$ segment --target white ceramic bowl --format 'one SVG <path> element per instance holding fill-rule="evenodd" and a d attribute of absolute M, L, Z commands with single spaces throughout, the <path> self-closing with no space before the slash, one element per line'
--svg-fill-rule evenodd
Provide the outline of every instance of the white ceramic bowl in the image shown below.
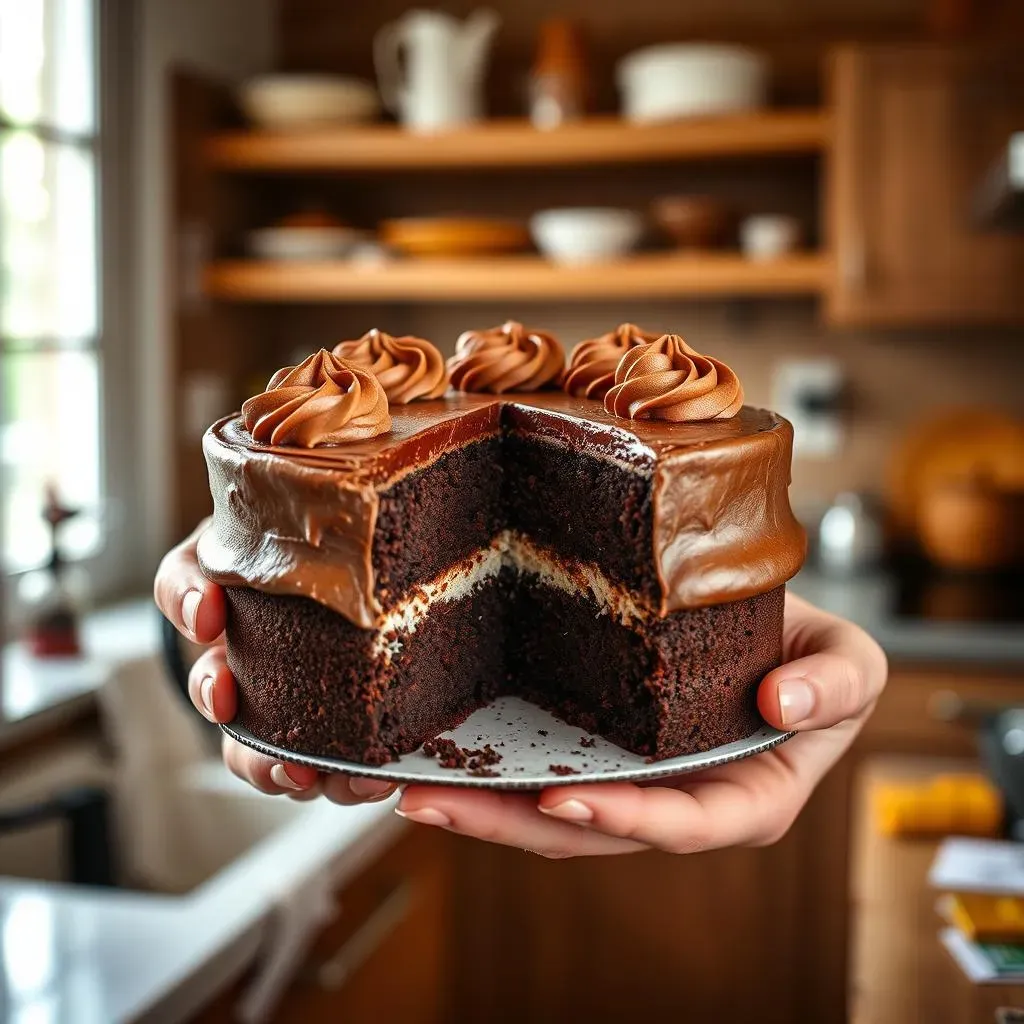
<path fill-rule="evenodd" d="M 252 255 L 260 259 L 280 261 L 313 261 L 346 258 L 368 239 L 368 232 L 348 227 L 270 227 L 250 231 L 247 236 L 248 248 Z"/>
<path fill-rule="evenodd" d="M 743 220 L 739 230 L 741 251 L 749 260 L 762 261 L 777 259 L 795 251 L 801 242 L 802 228 L 800 221 L 795 217 L 784 215 L 760 214 L 749 216 Z"/>
<path fill-rule="evenodd" d="M 290 130 L 334 124 L 365 122 L 379 115 L 380 103 L 376 88 L 364 80 L 344 76 L 309 74 L 267 74 L 250 79 L 241 86 L 238 97 L 245 115 L 258 126 L 276 130 Z"/>
<path fill-rule="evenodd" d="M 637 122 L 668 120 L 690 116 L 734 113 L 758 108 L 766 103 L 769 64 L 765 58 L 750 50 L 735 46 L 707 44 L 665 44 L 645 48 L 628 55 L 619 62 L 617 74 L 625 118 Z"/>
<path fill-rule="evenodd" d="M 530 231 L 536 245 L 545 256 L 556 262 L 575 264 L 599 262 L 613 259 L 632 250 L 641 239 L 645 226 L 644 218 L 636 211 L 613 208 L 560 208 L 537 212 L 530 220 Z"/>

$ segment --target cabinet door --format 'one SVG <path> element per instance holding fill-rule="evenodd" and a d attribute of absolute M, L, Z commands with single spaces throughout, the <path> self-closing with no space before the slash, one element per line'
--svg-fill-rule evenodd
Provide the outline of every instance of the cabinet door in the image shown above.
<path fill-rule="evenodd" d="M 827 213 L 836 274 L 828 305 L 829 320 L 839 325 L 907 325 L 1024 322 L 1024 239 L 983 228 L 972 221 L 971 202 L 986 171 L 1006 145 L 1012 130 L 1024 128 L 1024 79 L 1018 63 L 997 55 L 957 52 L 931 47 L 838 50 L 831 61 L 831 88 L 835 135 L 829 166 Z"/>

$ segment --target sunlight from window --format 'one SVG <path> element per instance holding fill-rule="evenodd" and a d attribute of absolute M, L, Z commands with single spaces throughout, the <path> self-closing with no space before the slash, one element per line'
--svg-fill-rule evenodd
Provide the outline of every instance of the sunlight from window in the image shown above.
<path fill-rule="evenodd" d="M 45 485 L 56 484 L 61 501 L 91 513 L 68 524 L 63 535 L 65 554 L 77 558 L 96 553 L 101 543 L 102 466 L 99 361 L 98 246 L 95 116 L 94 10 L 91 0 L 0 0 L 0 352 L 3 394 L 0 454 L 2 460 L 4 562 L 8 571 L 37 567 L 48 556 L 48 533 L 40 515 Z"/>

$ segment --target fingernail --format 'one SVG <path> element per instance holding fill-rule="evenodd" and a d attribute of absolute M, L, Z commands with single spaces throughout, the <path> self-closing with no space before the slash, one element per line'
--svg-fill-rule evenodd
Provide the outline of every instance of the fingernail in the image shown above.
<path fill-rule="evenodd" d="M 426 825 L 444 828 L 450 827 L 452 823 L 450 818 L 442 812 L 430 807 L 409 811 L 396 808 L 397 814 L 411 821 Z"/>
<path fill-rule="evenodd" d="M 307 787 L 297 782 L 288 775 L 286 765 L 279 763 L 272 766 L 270 770 L 270 777 L 274 784 L 280 787 L 298 791 L 303 790 Z"/>
<path fill-rule="evenodd" d="M 349 787 L 355 796 L 368 800 L 385 797 L 391 793 L 395 788 L 394 784 L 375 779 L 362 777 L 354 777 L 349 780 Z"/>
<path fill-rule="evenodd" d="M 183 621 L 186 629 L 195 637 L 198 612 L 202 599 L 202 592 L 198 590 L 192 589 L 185 594 L 182 603 L 182 611 Z"/>
<path fill-rule="evenodd" d="M 802 679 L 783 680 L 778 687 L 778 696 L 782 721 L 785 726 L 793 726 L 809 718 L 814 710 L 815 700 L 815 692 L 810 683 Z"/>
<path fill-rule="evenodd" d="M 211 675 L 207 675 L 202 679 L 199 690 L 200 699 L 204 715 L 211 721 L 215 721 L 215 716 L 213 702 L 213 691 L 215 682 L 215 678 Z"/>
<path fill-rule="evenodd" d="M 576 799 L 570 799 L 551 807 L 539 806 L 539 810 L 543 813 L 560 819 L 577 823 L 587 823 L 592 821 L 594 817 L 594 811 L 582 802 Z"/>

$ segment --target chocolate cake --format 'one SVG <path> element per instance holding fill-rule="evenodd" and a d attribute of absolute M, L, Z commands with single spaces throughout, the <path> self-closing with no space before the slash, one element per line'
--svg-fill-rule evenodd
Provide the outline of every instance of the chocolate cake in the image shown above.
<path fill-rule="evenodd" d="M 227 658 L 239 684 L 240 722 L 256 736 L 285 749 L 377 765 L 413 750 L 500 694 L 518 694 L 582 728 L 653 759 L 703 750 L 752 734 L 760 724 L 755 701 L 757 683 L 780 659 L 785 582 L 801 565 L 805 540 L 788 504 L 792 428 L 774 413 L 742 406 L 742 390 L 731 369 L 690 349 L 680 338 L 647 336 L 629 325 L 577 348 L 567 370 L 561 347 L 550 335 L 509 324 L 497 330 L 464 334 L 447 366 L 429 342 L 374 333 L 275 374 L 267 390 L 209 429 L 204 440 L 216 513 L 198 548 L 204 572 L 227 588 Z"/>

